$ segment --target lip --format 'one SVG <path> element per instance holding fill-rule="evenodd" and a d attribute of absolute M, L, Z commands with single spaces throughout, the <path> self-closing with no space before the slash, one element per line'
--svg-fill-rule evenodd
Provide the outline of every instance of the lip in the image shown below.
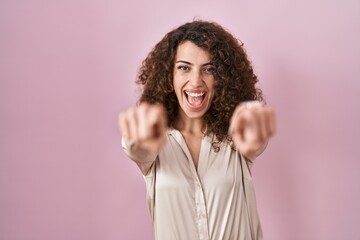
<path fill-rule="evenodd" d="M 188 108 L 193 111 L 197 111 L 202 110 L 203 107 L 205 106 L 206 100 L 208 96 L 207 91 L 201 90 L 197 90 L 191 89 L 193 90 L 185 90 L 183 91 L 184 97 L 185 100 Z M 188 93 L 193 94 L 203 94 L 203 98 L 201 104 L 197 106 L 196 107 L 189 103 L 188 98 Z"/>

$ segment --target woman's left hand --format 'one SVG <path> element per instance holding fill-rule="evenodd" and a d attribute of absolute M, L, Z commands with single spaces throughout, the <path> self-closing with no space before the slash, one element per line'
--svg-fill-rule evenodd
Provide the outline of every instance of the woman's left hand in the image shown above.
<path fill-rule="evenodd" d="M 239 104 L 235 110 L 231 119 L 229 129 L 229 133 L 231 136 L 236 148 L 240 151 L 240 153 L 250 159 L 252 159 L 261 153 L 261 151 L 267 143 L 270 137 L 274 136 L 275 130 L 275 114 L 273 109 L 269 106 L 257 101 L 251 101 Z"/>

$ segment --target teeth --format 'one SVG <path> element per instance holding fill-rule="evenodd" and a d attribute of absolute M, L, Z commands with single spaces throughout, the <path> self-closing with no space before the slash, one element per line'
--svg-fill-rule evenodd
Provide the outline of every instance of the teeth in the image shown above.
<path fill-rule="evenodd" d="M 189 95 L 191 97 L 200 97 L 204 95 L 205 93 L 204 92 L 200 93 L 194 93 L 185 91 L 187 95 Z"/>

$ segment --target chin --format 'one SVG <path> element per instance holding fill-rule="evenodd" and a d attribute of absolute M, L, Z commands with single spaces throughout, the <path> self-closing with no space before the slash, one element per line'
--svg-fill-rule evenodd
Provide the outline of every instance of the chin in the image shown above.
<path fill-rule="evenodd" d="M 185 114 L 188 118 L 197 119 L 199 119 L 204 118 L 204 117 L 207 112 L 209 108 L 207 107 L 202 109 L 201 109 L 197 111 L 191 110 L 187 108 L 183 109 L 182 109 Z"/>

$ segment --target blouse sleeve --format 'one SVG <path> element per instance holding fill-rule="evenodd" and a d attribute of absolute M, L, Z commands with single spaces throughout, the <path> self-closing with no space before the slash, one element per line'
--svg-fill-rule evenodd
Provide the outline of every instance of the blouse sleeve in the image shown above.
<path fill-rule="evenodd" d="M 268 144 L 268 142 L 266 142 L 263 146 L 259 148 L 259 149 L 254 155 L 250 157 L 246 157 L 240 153 L 239 154 L 243 157 L 245 161 L 250 174 L 251 176 L 251 172 L 252 166 L 256 158 L 263 153 L 266 148 Z"/>
<path fill-rule="evenodd" d="M 122 147 L 126 155 L 137 164 L 141 171 L 144 176 L 147 176 L 149 173 L 151 168 L 154 163 L 157 156 L 146 150 L 122 137 Z"/>
<path fill-rule="evenodd" d="M 251 161 L 252 162 L 259 156 L 264 152 L 268 144 L 268 141 L 264 143 L 253 156 L 247 158 L 247 160 Z"/>

